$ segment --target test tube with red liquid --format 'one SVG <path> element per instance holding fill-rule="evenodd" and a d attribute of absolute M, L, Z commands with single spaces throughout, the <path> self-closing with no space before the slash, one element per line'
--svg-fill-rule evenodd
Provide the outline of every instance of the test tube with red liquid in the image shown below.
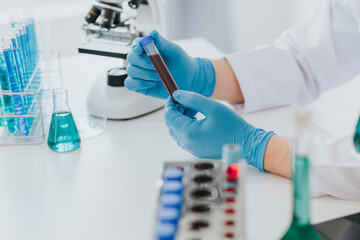
<path fill-rule="evenodd" d="M 140 42 L 140 44 L 147 54 L 161 79 L 165 87 L 175 103 L 178 104 L 175 100 L 172 95 L 173 95 L 174 91 L 178 90 L 178 88 L 169 70 L 166 65 L 157 48 L 155 44 L 154 40 L 152 36 L 145 36 Z"/>

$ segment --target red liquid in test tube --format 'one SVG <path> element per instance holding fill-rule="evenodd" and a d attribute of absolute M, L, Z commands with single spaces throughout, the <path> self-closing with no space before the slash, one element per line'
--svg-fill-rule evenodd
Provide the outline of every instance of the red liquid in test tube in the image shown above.
<path fill-rule="evenodd" d="M 160 54 L 157 49 L 155 45 L 154 40 L 151 36 L 148 36 L 143 38 L 140 42 L 140 44 L 144 50 L 145 50 L 151 61 L 162 81 L 169 94 L 172 98 L 174 102 L 174 103 L 178 104 L 174 99 L 172 95 L 173 95 L 174 91 L 178 90 L 178 88 L 170 72 Z"/>

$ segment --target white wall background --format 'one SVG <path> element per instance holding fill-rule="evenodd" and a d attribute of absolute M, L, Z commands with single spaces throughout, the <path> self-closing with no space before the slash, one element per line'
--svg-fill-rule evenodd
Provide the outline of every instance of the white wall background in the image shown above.
<path fill-rule="evenodd" d="M 202 36 L 207 38 L 225 52 L 242 51 L 250 49 L 258 45 L 272 42 L 283 30 L 295 26 L 312 15 L 321 0 L 164 0 L 167 18 L 169 38 L 173 39 Z M 92 0 L 78 0 L 74 1 L 68 0 L 14 0 L 10 1 L 1 1 L 0 6 L 0 36 L 7 34 L 9 30 L 9 18 L 11 10 L 32 9 L 37 23 L 39 45 L 59 49 L 63 55 L 76 54 L 78 44 L 82 34 L 81 25 L 86 14 L 90 7 Z M 47 29 L 46 34 L 41 34 L 41 29 Z M 46 24 L 42 24 L 42 19 L 46 19 Z"/>

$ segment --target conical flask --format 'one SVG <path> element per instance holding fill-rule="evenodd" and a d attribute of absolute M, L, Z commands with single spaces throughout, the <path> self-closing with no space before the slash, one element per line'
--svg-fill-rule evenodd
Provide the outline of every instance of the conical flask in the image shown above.
<path fill-rule="evenodd" d="M 53 112 L 49 130 L 48 141 L 48 146 L 53 150 L 57 152 L 67 152 L 75 150 L 80 147 L 81 140 L 75 123 L 69 107 L 67 89 L 60 88 L 53 90 Z"/>
<path fill-rule="evenodd" d="M 310 223 L 309 212 L 310 193 L 309 172 L 310 165 L 309 160 L 311 141 L 310 143 L 309 124 L 310 113 L 306 111 L 298 111 L 296 116 L 297 128 L 297 135 L 293 145 L 294 149 L 293 163 L 294 167 L 293 178 L 294 193 L 293 206 L 293 217 L 291 225 L 285 234 L 281 239 L 284 240 L 321 240 L 321 237 L 313 225 Z"/>

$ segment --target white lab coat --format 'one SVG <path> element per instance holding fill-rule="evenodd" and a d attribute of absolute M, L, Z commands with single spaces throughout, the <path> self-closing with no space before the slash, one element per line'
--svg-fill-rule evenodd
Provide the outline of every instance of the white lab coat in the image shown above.
<path fill-rule="evenodd" d="M 262 46 L 247 52 L 231 54 L 226 57 L 236 76 L 243 93 L 245 101 L 240 107 L 246 112 L 256 111 L 263 109 L 288 105 L 303 105 L 317 98 L 320 94 L 329 89 L 342 84 L 351 80 L 360 73 L 360 0 L 324 0 L 313 18 L 296 28 L 284 32 L 273 44 Z M 346 154 L 343 148 L 334 147 L 333 143 L 321 149 L 317 149 L 313 159 L 313 196 L 328 194 L 341 198 L 352 199 L 360 199 L 360 161 L 352 155 Z M 346 143 L 350 144 L 352 136 L 342 139 L 335 143 L 342 146 Z"/>

